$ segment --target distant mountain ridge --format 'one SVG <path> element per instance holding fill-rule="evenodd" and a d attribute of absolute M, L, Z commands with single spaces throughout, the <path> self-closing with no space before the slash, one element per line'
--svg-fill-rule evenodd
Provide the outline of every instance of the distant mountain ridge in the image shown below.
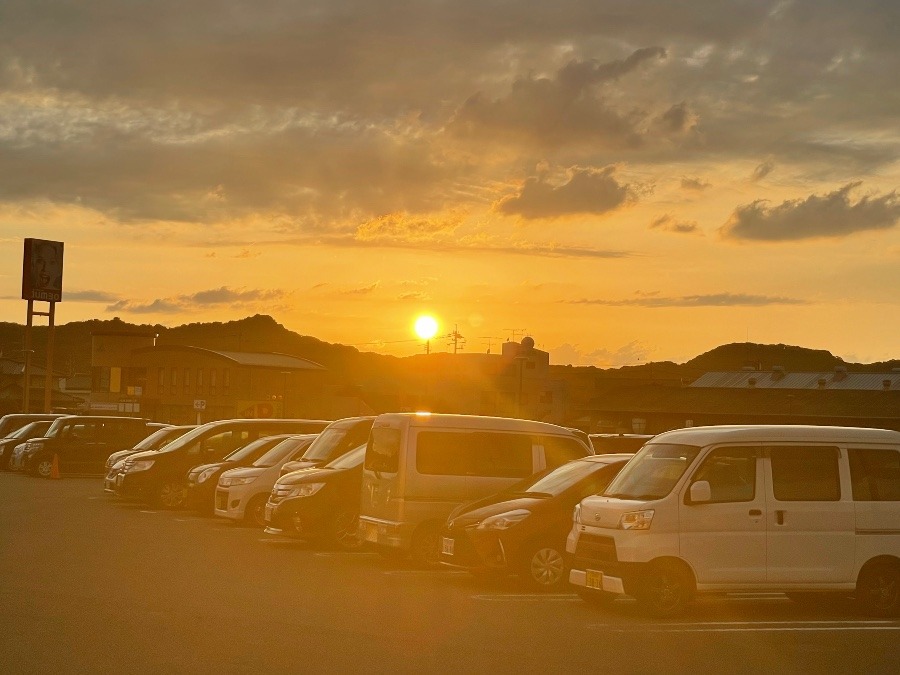
<path fill-rule="evenodd" d="M 421 356 L 397 357 L 362 351 L 350 346 L 331 343 L 290 331 L 269 315 L 255 315 L 243 319 L 227 322 L 193 323 L 170 328 L 160 325 L 127 323 L 118 318 L 68 323 L 56 326 L 54 365 L 58 372 L 68 374 L 89 373 L 91 357 L 91 334 L 95 332 L 149 332 L 157 335 L 157 343 L 188 345 L 224 351 L 277 352 L 305 358 L 320 364 L 336 373 L 355 375 L 357 379 L 390 374 L 397 370 L 405 370 Z M 766 371 L 777 365 L 790 372 L 828 371 L 840 366 L 854 372 L 888 372 L 900 366 L 900 359 L 870 364 L 848 363 L 826 351 L 781 344 L 732 343 L 717 347 L 684 363 L 656 362 L 613 369 L 601 369 L 589 366 L 572 367 L 553 364 L 550 368 L 587 369 L 617 378 L 678 378 L 684 381 L 693 380 L 704 372 L 740 370 L 746 366 Z M 23 352 L 24 325 L 0 321 L 0 352 L 8 358 L 21 359 Z M 34 326 L 32 344 L 36 360 L 42 363 L 46 353 L 47 326 Z"/>

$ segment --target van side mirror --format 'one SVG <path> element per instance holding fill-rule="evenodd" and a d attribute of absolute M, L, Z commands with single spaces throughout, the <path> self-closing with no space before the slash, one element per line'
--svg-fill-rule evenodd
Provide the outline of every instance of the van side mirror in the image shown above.
<path fill-rule="evenodd" d="M 692 504 L 701 503 L 706 503 L 711 501 L 711 487 L 709 482 L 705 480 L 701 480 L 691 484 L 689 494 L 690 501 Z"/>

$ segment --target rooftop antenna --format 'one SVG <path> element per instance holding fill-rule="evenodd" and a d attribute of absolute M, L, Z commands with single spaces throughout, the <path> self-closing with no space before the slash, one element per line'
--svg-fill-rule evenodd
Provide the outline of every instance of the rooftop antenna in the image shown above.
<path fill-rule="evenodd" d="M 503 330 L 510 333 L 513 340 L 518 342 L 518 338 L 526 334 L 527 330 L 523 328 L 504 328 Z"/>
<path fill-rule="evenodd" d="M 499 341 L 503 339 L 502 337 L 492 336 L 479 336 L 478 340 L 479 339 L 487 340 L 488 342 L 487 354 L 491 354 L 491 350 L 493 341 Z"/>

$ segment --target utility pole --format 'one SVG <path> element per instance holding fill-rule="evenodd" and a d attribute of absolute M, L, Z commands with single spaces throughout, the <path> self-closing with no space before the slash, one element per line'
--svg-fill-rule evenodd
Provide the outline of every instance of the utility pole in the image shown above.
<path fill-rule="evenodd" d="M 459 333 L 458 329 L 458 325 L 454 325 L 454 331 L 447 336 L 450 339 L 453 346 L 453 354 L 457 354 L 464 346 L 466 341 L 464 336 Z"/>

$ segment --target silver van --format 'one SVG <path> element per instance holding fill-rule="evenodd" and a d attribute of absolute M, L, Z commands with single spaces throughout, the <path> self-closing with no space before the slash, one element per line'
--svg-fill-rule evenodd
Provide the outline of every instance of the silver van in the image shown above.
<path fill-rule="evenodd" d="M 524 478 L 546 468 L 555 468 L 570 460 L 593 454 L 592 449 L 570 430 L 551 424 L 527 420 L 480 416 L 421 413 L 392 413 L 379 415 L 374 421 L 366 450 L 360 501 L 360 536 L 381 552 L 408 555 L 421 564 L 437 563 L 439 556 L 440 530 L 452 510 L 458 505 L 495 493 Z"/>

